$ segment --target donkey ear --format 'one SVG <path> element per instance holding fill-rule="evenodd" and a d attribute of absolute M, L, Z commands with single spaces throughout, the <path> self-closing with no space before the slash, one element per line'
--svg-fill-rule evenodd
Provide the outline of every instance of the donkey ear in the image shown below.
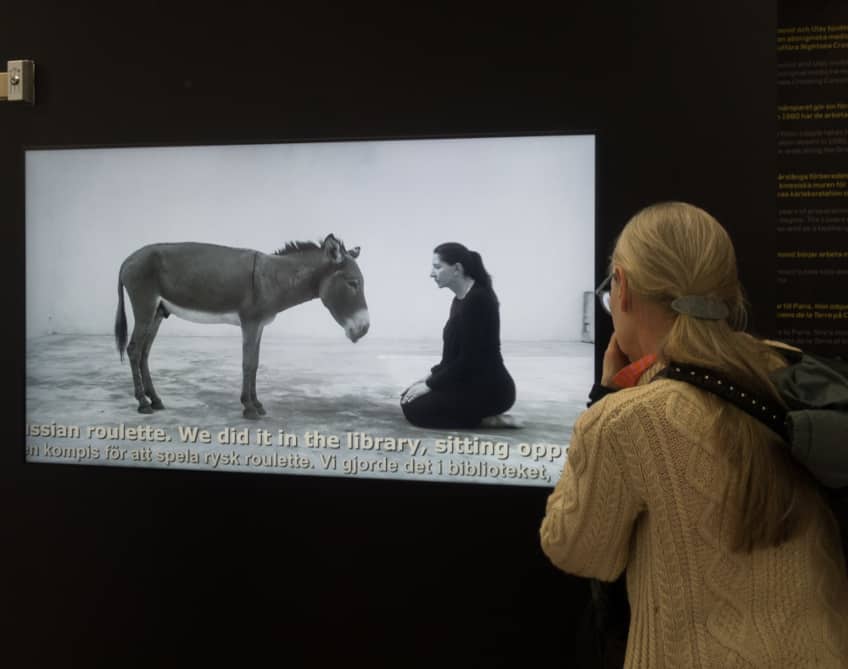
<path fill-rule="evenodd" d="M 360 247 L 358 246 L 350 250 L 348 253 L 354 259 L 358 257 L 360 253 Z"/>
<path fill-rule="evenodd" d="M 342 244 L 334 235 L 330 234 L 325 239 L 322 245 L 326 254 L 334 264 L 341 264 L 343 260 L 344 249 Z"/>

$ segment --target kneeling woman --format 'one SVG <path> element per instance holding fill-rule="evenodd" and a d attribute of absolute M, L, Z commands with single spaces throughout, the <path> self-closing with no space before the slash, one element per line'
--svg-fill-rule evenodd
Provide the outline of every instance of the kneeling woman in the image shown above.
<path fill-rule="evenodd" d="M 449 288 L 455 295 L 451 305 L 449 318 L 443 330 L 443 350 L 441 362 L 432 368 L 430 375 L 412 384 L 401 394 L 401 409 L 409 422 L 420 427 L 439 428 L 505 427 L 515 425 L 509 417 L 501 415 L 514 405 L 516 392 L 514 382 L 504 365 L 500 347 L 499 304 L 479 253 L 471 251 L 460 243 L 448 242 L 434 248 L 432 277 L 439 288 Z"/>

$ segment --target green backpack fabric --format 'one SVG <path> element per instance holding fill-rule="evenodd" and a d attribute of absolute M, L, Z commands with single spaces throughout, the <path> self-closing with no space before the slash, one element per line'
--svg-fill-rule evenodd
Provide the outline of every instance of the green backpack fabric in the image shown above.
<path fill-rule="evenodd" d="M 825 488 L 836 491 L 848 491 L 848 362 L 833 358 L 827 358 L 798 350 L 774 347 L 786 360 L 788 365 L 770 374 L 771 378 L 786 405 L 785 409 L 737 385 L 711 370 L 672 362 L 658 376 L 684 381 L 717 395 L 764 423 L 782 437 L 795 460 L 811 473 L 814 479 Z"/>
<path fill-rule="evenodd" d="M 684 381 L 720 396 L 761 421 L 782 437 L 794 460 L 807 470 L 817 483 L 839 526 L 844 553 L 848 558 L 848 362 L 837 358 L 828 358 L 781 346 L 774 347 L 787 360 L 787 366 L 770 375 L 787 408 L 778 407 L 737 386 L 708 370 L 672 363 L 657 375 Z"/>
<path fill-rule="evenodd" d="M 833 489 L 848 488 L 848 363 L 835 359 L 829 359 L 802 352 L 784 368 L 773 373 L 771 377 L 788 407 L 785 419 L 785 437 L 793 457 L 800 463 L 825 487 Z"/>

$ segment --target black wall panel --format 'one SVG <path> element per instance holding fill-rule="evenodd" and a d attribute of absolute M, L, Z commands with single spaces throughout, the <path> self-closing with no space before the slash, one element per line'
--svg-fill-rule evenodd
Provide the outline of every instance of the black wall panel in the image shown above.
<path fill-rule="evenodd" d="M 561 131 L 597 131 L 598 275 L 618 229 L 640 207 L 656 200 L 685 199 L 708 209 L 732 231 L 753 310 L 753 329 L 768 335 L 773 327 L 773 292 L 775 8 L 769 3 L 710 2 L 560 3 L 556 9 L 531 3 L 411 3 L 362 6 L 342 2 L 205 4 L 160 2 L 66 4 L 34 1 L 22 4 L 0 22 L 0 60 L 31 57 L 37 64 L 36 106 L 0 103 L 0 212 L 6 252 L 0 275 L 7 289 L 2 354 L 5 399 L 0 456 L 4 582 L 3 630 L 13 642 L 0 652 L 28 658 L 27 666 L 174 666 L 222 658 L 242 667 L 261 657 L 283 666 L 327 666 L 344 662 L 366 666 L 570 666 L 588 590 L 585 581 L 556 572 L 538 548 L 538 529 L 548 491 L 539 489 L 24 464 L 23 450 L 24 328 L 24 146 L 241 143 L 307 138 L 366 138 Z"/>

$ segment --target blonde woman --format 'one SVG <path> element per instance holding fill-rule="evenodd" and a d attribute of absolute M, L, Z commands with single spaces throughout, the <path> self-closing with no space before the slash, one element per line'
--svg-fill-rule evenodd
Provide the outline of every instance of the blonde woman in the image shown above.
<path fill-rule="evenodd" d="M 601 387 L 593 389 L 594 404 L 576 421 L 565 469 L 548 501 L 541 529 L 542 548 L 555 565 L 569 573 L 612 582 L 626 571 L 627 594 L 631 612 L 624 667 L 848 667 L 848 581 L 836 523 L 805 472 L 790 459 L 776 432 L 730 403 L 704 389 L 657 375 L 671 363 L 711 370 L 724 382 L 746 388 L 753 398 L 781 403 L 767 373 L 783 362 L 768 345 L 742 332 L 745 312 L 732 243 L 721 225 L 705 211 L 684 203 L 662 203 L 638 212 L 622 230 L 612 253 L 608 292 L 600 291 L 613 319 L 614 331 L 604 356 Z"/>

